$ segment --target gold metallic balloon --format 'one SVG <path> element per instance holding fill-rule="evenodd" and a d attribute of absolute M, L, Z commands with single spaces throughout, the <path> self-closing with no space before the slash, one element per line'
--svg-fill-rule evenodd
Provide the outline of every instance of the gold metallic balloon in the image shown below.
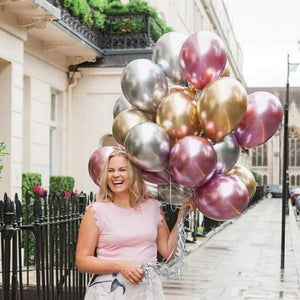
<path fill-rule="evenodd" d="M 221 75 L 221 77 L 230 77 L 230 70 L 228 62 L 227 62 L 223 71 Z"/>
<path fill-rule="evenodd" d="M 124 146 L 124 142 L 128 132 L 131 128 L 139 123 L 144 122 L 150 121 L 146 114 L 136 109 L 126 109 L 117 115 L 113 122 L 113 126 L 112 129 L 114 138 L 118 144 Z"/>
<path fill-rule="evenodd" d="M 178 92 L 186 93 L 188 95 L 193 98 L 194 98 L 195 94 L 194 90 L 192 90 L 189 88 L 182 86 L 176 85 L 169 87 L 169 93 Z"/>
<path fill-rule="evenodd" d="M 200 125 L 206 136 L 215 141 L 219 140 L 235 129 L 243 118 L 246 112 L 247 106 L 247 92 L 241 83 L 233 78 L 223 77 L 212 82 L 205 86 L 200 95 L 197 104 L 197 109 Z"/>
<path fill-rule="evenodd" d="M 171 144 L 175 144 L 179 139 L 188 135 L 198 135 L 200 131 L 200 126 L 199 121 L 197 115 L 197 108 L 196 104 L 193 99 L 188 93 L 182 92 L 172 92 L 162 101 L 158 107 L 157 112 L 156 119 L 156 123 L 162 127 L 166 130 L 170 138 Z"/>
<path fill-rule="evenodd" d="M 235 165 L 227 174 L 234 176 L 235 176 L 243 182 L 246 186 L 248 191 L 249 197 L 249 201 L 252 199 L 255 193 L 256 189 L 256 183 L 255 178 L 251 171 L 245 167 L 240 165 Z"/>

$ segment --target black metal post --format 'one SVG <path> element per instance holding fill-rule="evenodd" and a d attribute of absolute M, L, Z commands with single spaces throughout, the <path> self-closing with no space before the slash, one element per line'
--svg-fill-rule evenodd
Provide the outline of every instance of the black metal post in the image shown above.
<path fill-rule="evenodd" d="M 284 138 L 283 167 L 283 175 L 282 184 L 283 188 L 282 201 L 282 221 L 281 242 L 281 269 L 284 269 L 285 259 L 285 223 L 287 195 L 287 183 L 288 161 L 288 119 L 289 97 L 289 71 L 290 73 L 289 66 L 289 54 L 287 57 L 287 72 L 286 95 L 286 100 L 284 106 Z"/>

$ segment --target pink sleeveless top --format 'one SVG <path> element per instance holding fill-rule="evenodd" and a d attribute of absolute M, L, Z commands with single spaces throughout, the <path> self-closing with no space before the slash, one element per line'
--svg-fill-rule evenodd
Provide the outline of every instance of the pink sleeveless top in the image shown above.
<path fill-rule="evenodd" d="M 101 259 L 112 260 L 123 260 L 132 262 L 138 264 L 145 262 L 157 262 L 157 248 L 156 241 L 158 233 L 158 227 L 160 226 L 162 219 L 159 208 L 162 204 L 157 200 L 149 199 L 140 204 L 138 208 L 134 208 L 124 209 L 117 206 L 111 202 L 96 202 L 92 204 L 93 209 L 95 213 L 96 221 L 100 233 L 97 245 L 97 257 Z"/>

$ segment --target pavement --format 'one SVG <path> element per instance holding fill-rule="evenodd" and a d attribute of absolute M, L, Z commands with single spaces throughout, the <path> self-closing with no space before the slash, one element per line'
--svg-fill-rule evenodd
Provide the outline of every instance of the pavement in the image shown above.
<path fill-rule="evenodd" d="M 166 300 L 234 300 L 247 299 L 251 300 L 284 299 L 300 299 L 300 222 L 299 217 L 294 212 L 294 207 L 289 206 L 290 212 L 285 219 L 284 268 L 281 268 L 281 257 L 282 253 L 281 244 L 282 221 L 281 211 L 282 199 L 272 198 L 274 199 L 263 199 L 248 209 L 238 218 L 225 222 L 222 227 L 215 231 L 205 238 L 199 238 L 196 243 L 192 245 L 188 244 L 187 266 L 179 279 L 170 279 L 162 277 L 162 282 Z"/>

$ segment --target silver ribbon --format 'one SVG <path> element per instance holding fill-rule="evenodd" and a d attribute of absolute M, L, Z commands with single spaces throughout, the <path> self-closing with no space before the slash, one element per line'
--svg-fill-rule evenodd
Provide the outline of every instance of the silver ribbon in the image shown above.
<path fill-rule="evenodd" d="M 159 275 L 169 278 L 179 278 L 186 266 L 185 251 L 186 233 L 184 229 L 184 220 L 186 215 L 189 210 L 189 207 L 186 207 L 184 211 L 178 224 L 178 238 L 176 251 L 172 260 L 169 258 L 174 254 L 174 250 L 169 257 L 165 262 L 147 263 L 147 262 L 142 264 L 141 267 L 144 272 L 144 279 L 150 284 L 152 284 L 153 274 L 157 273 Z M 153 271 L 154 269 L 155 273 Z"/>

